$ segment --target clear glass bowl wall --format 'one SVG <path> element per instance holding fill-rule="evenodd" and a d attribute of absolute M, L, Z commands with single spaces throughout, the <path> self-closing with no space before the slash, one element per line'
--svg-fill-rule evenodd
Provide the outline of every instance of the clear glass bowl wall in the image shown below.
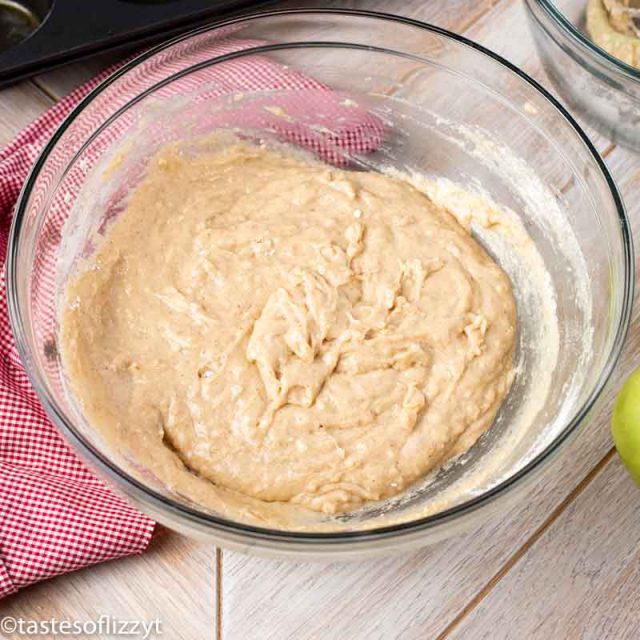
<path fill-rule="evenodd" d="M 609 54 L 592 42 L 586 28 L 586 12 L 587 2 L 575 2 L 571 0 L 525 0 L 536 46 L 546 71 L 559 93 L 576 112 L 601 133 L 615 142 L 636 150 L 640 150 L 640 71 Z"/>
<path fill-rule="evenodd" d="M 602 161 L 569 115 L 539 86 L 502 60 L 459 37 L 426 25 L 381 15 L 318 11 L 266 13 L 193 32 L 139 57 L 90 95 L 60 128 L 38 162 L 21 196 L 12 233 L 8 269 L 10 310 L 21 356 L 47 412 L 80 454 L 99 474 L 153 517 L 175 529 L 237 548 L 300 555 L 360 556 L 422 545 L 452 534 L 516 500 L 523 481 L 547 466 L 552 453 L 588 418 L 618 357 L 629 318 L 633 286 L 631 242 L 622 203 Z M 494 200 L 518 213 L 545 263 L 556 298 L 560 348 L 543 408 L 532 419 L 527 433 L 476 482 L 470 482 L 508 432 L 531 383 L 537 354 L 535 300 L 526 300 L 524 275 L 512 272 L 519 308 L 518 374 L 512 391 L 493 428 L 464 459 L 414 490 L 411 499 L 365 510 L 353 519 L 353 530 L 328 533 L 277 531 L 226 520 L 171 492 L 128 457 L 126 452 L 108 445 L 86 421 L 66 391 L 57 348 L 56 315 L 60 285 L 79 250 L 65 241 L 65 222 L 70 215 L 89 230 L 117 213 L 123 194 L 134 184 L 145 161 L 162 142 L 209 133 L 208 114 L 243 108 L 227 96 L 210 97 L 206 70 L 235 61 L 247 61 L 258 55 L 306 74 L 355 100 L 384 121 L 385 141 L 376 152 L 349 159 L 353 168 L 384 167 L 446 178 L 462 185 L 479 184 Z M 92 196 L 96 175 L 117 152 L 136 158 L 123 173 L 115 163 L 109 178 L 112 188 Z M 550 225 L 549 205 L 557 206 L 575 241 L 575 256 L 568 254 Z M 511 158 L 529 168 L 537 187 L 523 186 L 514 177 Z M 477 132 L 496 149 L 483 161 L 469 132 Z M 219 46 L 230 41 L 253 41 L 243 50 L 220 56 Z M 587 282 L 589 295 L 582 306 L 576 304 L 577 287 Z M 458 487 L 455 501 L 439 506 L 439 496 Z M 285 95 L 273 91 L 274 104 Z M 576 264 L 583 265 L 584 273 L 574 273 Z M 267 129 L 255 135 L 273 136 Z"/>

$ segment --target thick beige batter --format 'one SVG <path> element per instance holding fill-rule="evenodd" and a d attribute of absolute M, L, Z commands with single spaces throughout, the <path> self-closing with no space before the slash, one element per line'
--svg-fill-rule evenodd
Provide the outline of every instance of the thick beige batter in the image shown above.
<path fill-rule="evenodd" d="M 237 143 L 215 152 L 187 154 L 174 145 L 161 150 L 93 256 L 68 282 L 61 329 L 62 357 L 72 389 L 90 422 L 144 457 L 158 477 L 197 502 L 213 486 L 261 501 L 291 503 L 328 514 L 349 510 L 367 501 L 392 496 L 450 457 L 470 447 L 490 425 L 511 384 L 516 318 L 509 278 L 450 214 L 406 182 L 377 173 L 343 171 L 255 145 Z"/>
<path fill-rule="evenodd" d="M 615 57 L 632 66 L 640 68 L 640 39 L 630 17 L 622 10 L 624 3 L 619 0 L 588 0 L 586 15 L 587 32 L 596 44 Z"/>

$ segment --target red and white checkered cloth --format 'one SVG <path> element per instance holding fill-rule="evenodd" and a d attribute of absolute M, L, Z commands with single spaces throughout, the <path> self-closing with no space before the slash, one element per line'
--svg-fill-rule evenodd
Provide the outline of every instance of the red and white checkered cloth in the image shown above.
<path fill-rule="evenodd" d="M 116 557 L 142 552 L 148 546 L 155 524 L 114 494 L 81 463 L 49 420 L 31 387 L 17 352 L 8 319 L 6 296 L 5 265 L 9 230 L 14 207 L 27 173 L 52 134 L 80 100 L 116 69 L 112 67 L 74 91 L 21 132 L 0 154 L 0 256 L 2 271 L 0 289 L 0 598 L 40 580 Z M 277 103 L 287 115 L 283 118 L 266 107 L 271 103 L 258 98 L 248 110 L 235 111 L 230 119 L 223 113 L 218 116 L 219 122 L 208 120 L 207 126 L 238 126 L 267 128 L 282 139 L 307 146 L 329 161 L 343 162 L 345 155 L 373 150 L 382 142 L 382 124 L 377 118 L 317 81 L 262 57 L 253 56 L 208 68 L 204 79 L 214 88 L 200 94 L 199 100 L 234 92 L 285 89 L 294 91 Z M 252 46 L 255 42 L 223 39 L 206 51 L 200 49 L 198 54 L 211 56 Z M 145 68 L 137 68 L 133 73 L 160 74 L 151 57 Z M 186 76 L 179 90 L 189 89 L 191 80 Z"/>

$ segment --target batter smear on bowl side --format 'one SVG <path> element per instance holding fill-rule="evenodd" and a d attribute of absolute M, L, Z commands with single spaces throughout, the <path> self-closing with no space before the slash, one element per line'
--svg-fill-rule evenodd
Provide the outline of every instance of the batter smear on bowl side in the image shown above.
<path fill-rule="evenodd" d="M 152 461 L 155 474 L 197 502 L 205 483 L 245 498 L 296 505 L 327 514 L 353 510 L 365 502 L 394 496 L 432 469 L 469 448 L 491 424 L 512 382 L 516 310 L 510 281 L 503 271 L 452 215 L 406 181 L 379 173 L 344 171 L 269 147 L 237 142 L 218 150 L 188 155 L 177 145 L 166 146 L 154 157 L 123 211 L 110 225 L 94 253 L 76 268 L 67 282 L 60 329 L 63 361 L 70 387 L 90 425 Z"/>

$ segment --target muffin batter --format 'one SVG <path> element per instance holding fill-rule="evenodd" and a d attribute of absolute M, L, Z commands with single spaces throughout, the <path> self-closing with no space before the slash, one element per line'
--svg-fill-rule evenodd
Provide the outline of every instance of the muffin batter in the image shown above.
<path fill-rule="evenodd" d="M 590 36 L 596 44 L 615 57 L 632 66 L 640 69 L 640 40 L 638 34 L 640 22 L 636 24 L 625 9 L 629 4 L 629 0 L 588 0 L 586 17 L 587 25 L 587 30 Z"/>
<path fill-rule="evenodd" d="M 516 318 L 515 303 L 507 276 L 453 216 L 405 181 L 378 173 L 344 171 L 265 147 L 238 142 L 219 150 L 192 154 L 173 144 L 160 151 L 94 253 L 68 282 L 61 326 L 62 357 L 72 390 L 90 423 L 150 461 L 156 476 L 198 502 L 208 486 L 261 502 L 294 504 L 328 514 L 355 509 L 365 501 L 390 497 L 451 457 L 469 448 L 490 425 L 511 384 Z"/>

